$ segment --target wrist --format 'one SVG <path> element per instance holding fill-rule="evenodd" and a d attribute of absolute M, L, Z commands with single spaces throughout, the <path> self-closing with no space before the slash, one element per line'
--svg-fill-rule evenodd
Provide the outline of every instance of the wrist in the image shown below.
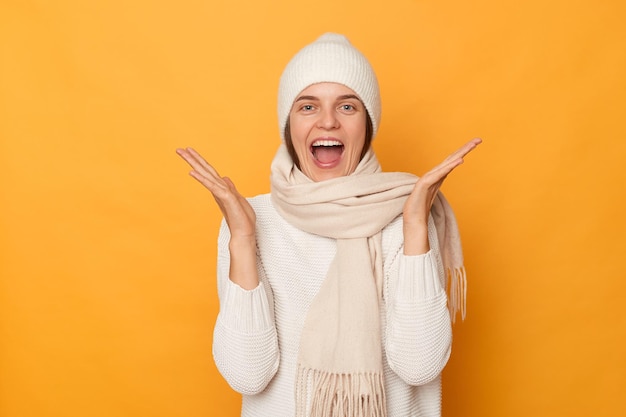
<path fill-rule="evenodd" d="M 237 250 L 254 248 L 256 253 L 256 239 L 255 235 L 231 235 L 229 242 L 229 247 L 230 251 Z"/>
<path fill-rule="evenodd" d="M 232 236 L 229 242 L 230 262 L 230 280 L 247 290 L 251 290 L 257 287 L 259 282 L 256 266 L 256 240 L 254 236 Z"/>
<path fill-rule="evenodd" d="M 430 248 L 428 237 L 428 227 L 426 222 L 406 222 L 403 224 L 404 244 L 404 254 L 410 256 L 420 255 L 428 252 Z"/>

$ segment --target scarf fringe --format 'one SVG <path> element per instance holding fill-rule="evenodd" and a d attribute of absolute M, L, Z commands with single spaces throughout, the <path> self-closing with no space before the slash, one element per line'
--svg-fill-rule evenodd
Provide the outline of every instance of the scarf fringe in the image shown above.
<path fill-rule="evenodd" d="M 296 389 L 297 408 L 296 417 L 387 417 L 383 377 L 382 372 L 369 372 L 346 374 L 315 370 L 298 366 Z M 307 401 L 310 397 L 310 413 L 306 414 L 307 406 Z"/>
<path fill-rule="evenodd" d="M 466 271 L 464 267 L 459 267 L 455 268 L 448 268 L 447 272 L 448 300 L 449 309 L 453 324 L 455 322 L 457 314 L 460 312 L 462 321 L 464 321 L 466 316 L 467 279 L 466 276 Z"/>

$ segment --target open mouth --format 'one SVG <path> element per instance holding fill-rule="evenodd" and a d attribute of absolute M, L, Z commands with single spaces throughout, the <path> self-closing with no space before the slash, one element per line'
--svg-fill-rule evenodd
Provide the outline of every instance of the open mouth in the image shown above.
<path fill-rule="evenodd" d="M 342 154 L 344 149 L 344 145 L 340 142 L 336 140 L 316 140 L 311 146 L 311 152 L 315 160 L 322 164 L 331 164 L 339 160 Z"/>

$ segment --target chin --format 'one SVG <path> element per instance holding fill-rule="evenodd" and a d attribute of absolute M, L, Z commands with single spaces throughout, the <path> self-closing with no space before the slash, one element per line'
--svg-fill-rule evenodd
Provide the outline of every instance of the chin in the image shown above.
<path fill-rule="evenodd" d="M 313 181 L 318 182 L 324 181 L 341 177 L 348 175 L 341 172 L 334 172 L 326 171 L 324 172 L 319 172 L 313 173 L 310 177 Z"/>

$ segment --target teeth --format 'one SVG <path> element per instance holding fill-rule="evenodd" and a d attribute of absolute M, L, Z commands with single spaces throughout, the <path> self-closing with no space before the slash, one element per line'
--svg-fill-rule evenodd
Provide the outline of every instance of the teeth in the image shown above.
<path fill-rule="evenodd" d="M 312 144 L 313 147 L 322 146 L 342 146 L 341 142 L 334 140 L 319 140 Z"/>

